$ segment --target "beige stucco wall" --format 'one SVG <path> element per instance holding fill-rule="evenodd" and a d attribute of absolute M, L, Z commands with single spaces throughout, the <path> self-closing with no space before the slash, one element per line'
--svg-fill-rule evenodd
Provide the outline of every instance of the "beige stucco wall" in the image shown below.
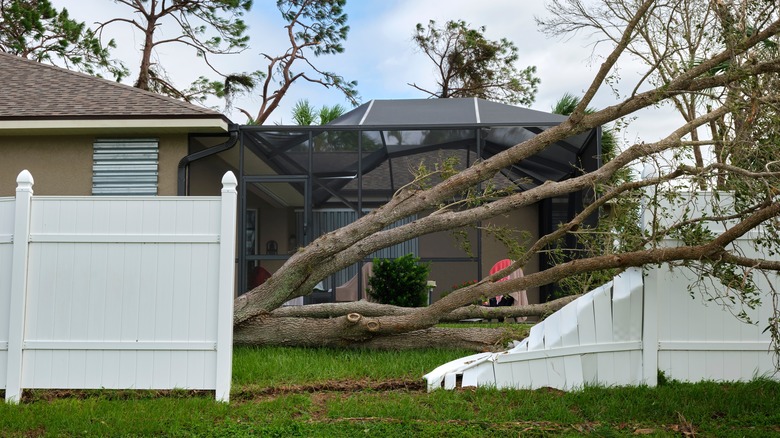
<path fill-rule="evenodd" d="M 179 161 L 188 154 L 187 134 L 172 134 L 154 137 L 159 139 L 159 166 L 158 195 L 169 196 L 177 195 L 178 167 Z M 221 175 L 219 180 L 221 185 Z"/>
<path fill-rule="evenodd" d="M 222 179 L 226 171 L 233 171 L 238 178 L 238 171 L 231 166 L 225 161 L 220 158 L 222 154 L 218 154 L 217 157 L 212 156 L 191 162 L 188 167 L 189 183 L 189 194 L 195 196 L 219 196 L 222 188 Z"/>
<path fill-rule="evenodd" d="M 17 176 L 24 168 L 30 171 L 35 181 L 34 192 L 38 195 L 91 195 L 92 161 L 92 138 L 83 136 L 39 136 L 25 137 L 0 137 L 0 196 L 14 196 Z"/>
<path fill-rule="evenodd" d="M 128 136 L 112 135 L 99 136 L 89 135 L 50 135 L 46 136 L 0 136 L 0 196 L 13 196 L 16 188 L 16 177 L 21 170 L 26 169 L 31 172 L 35 181 L 34 189 L 35 195 L 90 195 L 92 190 L 92 153 L 93 143 L 96 138 L 129 138 Z M 159 168 L 158 195 L 176 195 L 178 161 L 187 153 L 187 134 L 170 134 L 159 136 L 146 136 L 142 138 L 159 138 Z"/>

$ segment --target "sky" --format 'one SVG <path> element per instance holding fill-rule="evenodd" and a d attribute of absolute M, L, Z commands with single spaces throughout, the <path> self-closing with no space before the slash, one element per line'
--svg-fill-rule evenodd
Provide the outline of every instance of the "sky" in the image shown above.
<path fill-rule="evenodd" d="M 533 64 L 541 81 L 532 109 L 548 112 L 565 92 L 582 95 L 603 59 L 604 45 L 595 46 L 588 34 L 580 34 L 564 38 L 546 36 L 537 27 L 534 18 L 549 16 L 544 1 L 538 0 L 348 0 L 346 9 L 350 31 L 342 54 L 315 58 L 316 65 L 322 69 L 336 72 L 348 80 L 356 80 L 361 100 L 423 98 L 428 96 L 407 84 L 415 83 L 426 89 L 435 89 L 433 65 L 413 44 L 412 37 L 416 24 L 433 20 L 441 24 L 448 20 L 462 19 L 472 27 L 486 26 L 486 37 L 495 40 L 506 37 L 517 46 L 520 54 L 519 69 Z M 250 30 L 250 48 L 238 55 L 222 56 L 214 62 L 226 71 L 252 71 L 266 68 L 262 53 L 277 54 L 287 48 L 284 24 L 273 0 L 255 0 L 253 8 L 245 18 Z M 670 106 L 641 111 L 620 134 L 624 144 L 657 141 L 679 124 L 679 117 Z M 314 84 L 296 83 L 267 123 L 292 124 L 291 109 L 298 100 L 306 99 L 315 106 L 341 104 L 348 108 L 349 104 L 337 90 L 329 90 Z M 157 55 L 177 85 L 184 87 L 198 77 L 210 73 L 194 57 L 194 52 L 180 45 L 159 48 Z M 129 7 L 107 0 L 51 0 L 57 8 L 66 7 L 73 18 L 90 24 L 119 16 L 128 16 Z M 123 81 L 129 84 L 135 79 L 142 40 L 139 33 L 133 33 L 128 25 L 116 24 L 107 29 L 106 35 L 115 38 L 118 46 L 114 54 L 131 68 L 131 76 Z M 234 103 L 234 109 L 226 111 L 222 102 L 215 100 L 207 101 L 207 105 L 226 113 L 235 123 L 246 123 L 246 118 L 235 107 L 256 113 L 261 102 L 257 97 L 244 97 Z M 620 76 L 627 84 L 618 86 L 618 94 L 626 94 L 634 87 L 630 80 L 642 73 L 642 65 L 626 59 L 620 63 Z M 613 90 L 603 86 L 590 106 L 602 108 L 620 101 Z"/>

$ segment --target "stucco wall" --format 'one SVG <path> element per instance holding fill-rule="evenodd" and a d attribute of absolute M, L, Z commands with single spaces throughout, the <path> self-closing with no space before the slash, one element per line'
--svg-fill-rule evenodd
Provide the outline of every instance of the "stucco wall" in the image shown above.
<path fill-rule="evenodd" d="M 112 135 L 72 135 L 64 136 L 53 135 L 49 136 L 0 136 L 0 196 L 13 196 L 15 192 L 17 174 L 25 168 L 31 172 L 35 180 L 34 190 L 36 195 L 90 195 L 92 190 L 92 153 L 93 143 L 96 138 L 128 138 L 128 136 Z M 143 138 L 159 138 L 159 160 L 158 195 L 176 195 L 176 190 L 178 161 L 187 153 L 187 137 L 184 133 Z"/>
<path fill-rule="evenodd" d="M 0 137 L 0 196 L 14 196 L 17 176 L 24 168 L 30 171 L 35 181 L 34 189 L 35 195 L 91 195 L 92 163 L 92 137 L 80 136 L 44 136 L 28 137 Z"/>
<path fill-rule="evenodd" d="M 179 161 L 186 155 L 188 150 L 186 134 L 164 135 L 154 137 L 159 139 L 159 166 L 158 195 L 169 196 L 177 195 L 178 165 Z M 221 174 L 218 180 L 221 185 Z"/>

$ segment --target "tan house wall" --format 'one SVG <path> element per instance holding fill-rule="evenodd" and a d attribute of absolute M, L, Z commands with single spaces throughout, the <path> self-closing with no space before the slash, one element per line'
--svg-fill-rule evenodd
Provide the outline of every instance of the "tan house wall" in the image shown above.
<path fill-rule="evenodd" d="M 188 152 L 188 138 L 186 134 L 179 134 L 175 135 L 166 135 L 156 136 L 159 140 L 159 164 L 158 195 L 167 196 L 173 196 L 177 195 L 178 170 L 178 163 Z M 221 175 L 217 182 L 221 185 Z"/>
<path fill-rule="evenodd" d="M 16 178 L 24 168 L 30 171 L 35 181 L 34 188 L 35 195 L 91 195 L 92 159 L 92 137 L 80 136 L 30 136 L 18 137 L 0 137 L 0 196 L 13 196 L 16 188 Z"/>
<path fill-rule="evenodd" d="M 96 136 L 92 135 L 53 135 L 49 136 L 0 136 L 0 196 L 14 196 L 17 176 L 24 168 L 30 171 L 35 181 L 34 189 L 35 195 L 90 195 L 92 190 L 92 153 L 93 143 L 96 138 L 129 138 L 117 135 Z M 155 136 L 159 141 L 159 164 L 158 195 L 175 195 L 177 184 L 177 168 L 179 160 L 187 154 L 187 134 Z"/>
<path fill-rule="evenodd" d="M 218 153 L 217 157 L 211 156 L 205 159 L 198 160 L 191 162 L 188 166 L 188 176 L 189 194 L 195 196 L 219 196 L 222 188 L 222 178 L 227 171 L 233 171 L 237 178 L 239 172 L 228 164 L 223 160 L 218 158 L 222 155 Z"/>

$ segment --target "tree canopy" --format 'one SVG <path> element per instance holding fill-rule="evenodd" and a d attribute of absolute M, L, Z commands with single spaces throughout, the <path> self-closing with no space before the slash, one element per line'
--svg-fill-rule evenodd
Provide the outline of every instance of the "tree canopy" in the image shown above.
<path fill-rule="evenodd" d="M 253 5 L 251 0 L 113 0 L 126 11 L 100 23 L 95 31 L 69 17 L 67 10 L 57 11 L 48 0 L 0 0 L 0 50 L 39 61 L 52 63 L 96 75 L 107 72 L 119 81 L 130 73 L 124 64 L 110 58 L 109 50 L 117 47 L 113 39 L 101 43 L 101 37 L 112 28 L 124 26 L 141 34 L 135 87 L 194 103 L 203 103 L 210 96 L 224 98 L 229 109 L 237 95 L 258 93 L 260 104 L 257 110 L 239 108 L 248 118 L 250 123 L 264 124 L 295 82 L 309 82 L 340 91 L 351 105 L 359 103 L 356 81 L 348 81 L 337 73 L 320 69 L 314 60 L 318 57 L 342 53 L 349 30 L 345 8 L 346 0 L 277 0 L 276 5 L 285 24 L 283 28 L 290 46 L 280 54 L 260 53 L 257 71 L 224 71 L 215 60 L 222 55 L 237 55 L 249 49 L 248 24 L 243 20 Z M 201 76 L 189 85 L 182 85 L 169 75 L 166 66 L 168 62 L 157 55 L 157 50 L 164 46 L 176 46 L 189 49 L 213 74 Z M 344 110 L 341 106 L 322 108 L 324 120 L 331 120 Z"/>
<path fill-rule="evenodd" d="M 157 0 L 113 0 L 118 4 L 126 6 L 130 13 L 125 16 L 113 18 L 100 24 L 98 33 L 108 26 L 126 24 L 141 32 L 143 39 L 135 87 L 189 101 L 203 100 L 209 94 L 224 95 L 238 85 L 251 88 L 252 80 L 249 74 L 222 73 L 216 69 L 210 59 L 212 55 L 239 53 L 248 47 L 247 26 L 241 16 L 251 8 L 252 0 L 179 0 L 175 1 Z M 162 62 L 154 59 L 155 49 L 160 46 L 177 44 L 191 48 L 193 53 L 225 80 L 215 81 L 202 77 L 188 88 L 184 89 L 174 83 L 169 77 Z"/>
<path fill-rule="evenodd" d="M 653 5 L 636 25 L 625 51 L 645 64 L 647 68 L 636 88 L 643 88 L 645 82 L 654 87 L 661 87 L 692 68 L 714 53 L 729 51 L 734 55 L 711 68 L 710 74 L 739 71 L 744 64 L 778 56 L 777 41 L 766 39 L 745 51 L 736 47 L 775 17 L 777 5 L 771 2 L 733 2 L 677 0 L 667 5 Z M 577 31 L 593 31 L 599 40 L 617 43 L 624 37 L 621 31 L 633 20 L 637 2 L 628 0 L 604 0 L 596 4 L 587 4 L 579 0 L 554 0 L 548 6 L 550 16 L 536 19 L 543 31 L 552 36 L 568 36 Z M 722 163 L 742 159 L 743 153 L 751 154 L 758 151 L 742 151 L 737 145 L 746 143 L 734 140 L 741 136 L 748 136 L 757 111 L 744 106 L 741 111 L 731 112 L 690 132 L 691 150 L 697 166 L 702 167 L 708 157 Z M 720 105 L 740 106 L 745 104 L 745 94 L 753 95 L 752 105 L 757 105 L 762 94 L 764 99 L 771 98 L 775 77 L 763 76 L 752 82 L 733 82 L 727 86 L 670 96 L 666 103 L 677 110 L 685 121 L 689 122 Z M 721 178 L 720 183 L 721 188 L 725 180 Z"/>
<path fill-rule="evenodd" d="M 533 65 L 520 70 L 516 65 L 519 59 L 518 49 L 513 43 L 505 38 L 496 41 L 487 39 L 484 35 L 487 27 L 471 28 L 462 20 L 447 21 L 442 27 L 438 27 L 434 20 L 430 20 L 426 27 L 418 23 L 412 40 L 424 54 L 434 63 L 437 89 L 433 90 L 426 89 L 416 84 L 409 85 L 433 97 L 441 98 L 462 97 L 476 97 L 511 104 L 518 104 L 529 106 L 533 103 L 540 78 L 535 76 L 536 69 Z"/>
<path fill-rule="evenodd" d="M 37 61 L 61 66 L 94 75 L 108 74 L 118 81 L 129 73 L 122 63 L 111 58 L 110 51 L 117 46 L 112 38 L 102 46 L 94 31 L 87 27 L 85 23 L 70 18 L 67 9 L 58 10 L 52 6 L 49 0 L 0 0 L 0 51 Z"/>

